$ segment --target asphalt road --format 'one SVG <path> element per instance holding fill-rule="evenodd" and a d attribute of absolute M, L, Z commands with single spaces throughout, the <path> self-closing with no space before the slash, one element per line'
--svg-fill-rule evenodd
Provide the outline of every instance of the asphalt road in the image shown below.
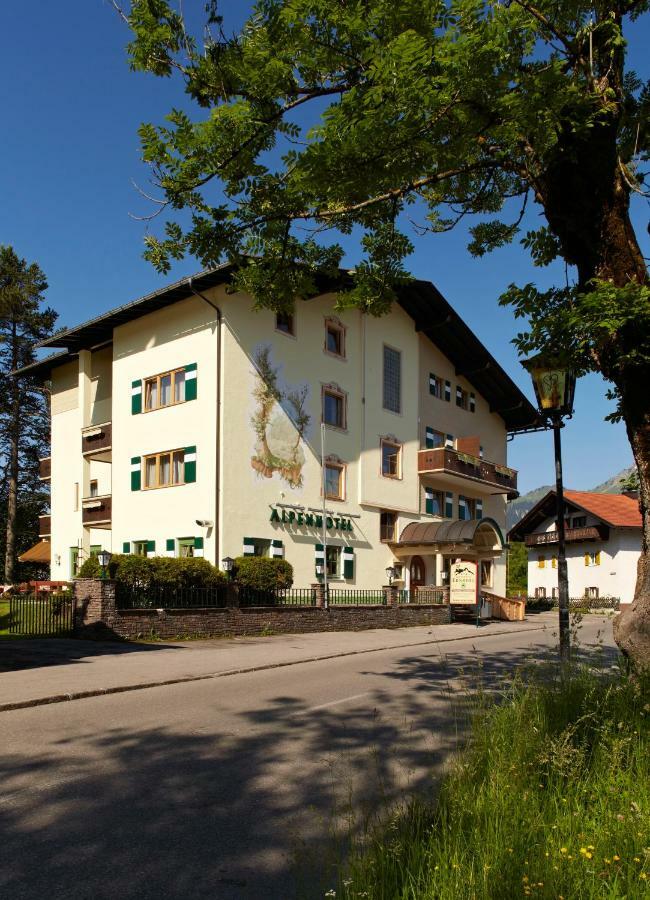
<path fill-rule="evenodd" d="M 466 639 L 444 645 L 380 650 L 372 653 L 12 711 L 0 714 L 0 898 L 215 898 L 229 900 L 319 897 L 333 885 L 334 834 L 340 829 L 359 830 L 381 801 L 397 801 L 408 791 L 430 789 L 441 766 L 464 738 L 463 710 L 474 674 L 495 688 L 506 683 L 514 667 L 546 653 L 556 641 L 550 630 Z M 588 615 L 581 635 L 587 646 L 602 632 L 606 649 L 612 646 L 611 621 Z"/>

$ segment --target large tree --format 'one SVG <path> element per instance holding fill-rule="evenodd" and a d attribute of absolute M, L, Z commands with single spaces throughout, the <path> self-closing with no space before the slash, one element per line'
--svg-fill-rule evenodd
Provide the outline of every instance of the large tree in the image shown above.
<path fill-rule="evenodd" d="M 54 311 L 44 306 L 44 294 L 47 284 L 44 274 L 36 263 L 29 264 L 18 256 L 11 246 L 0 246 L 0 465 L 3 476 L 0 486 L 0 498 L 3 508 L 0 514 L 0 547 L 3 551 L 0 567 L 4 567 L 4 581 L 11 583 L 16 575 L 16 555 L 36 539 L 38 532 L 38 516 L 46 507 L 48 498 L 38 478 L 39 462 L 49 443 L 49 406 L 46 395 L 36 379 L 27 377 L 16 379 L 10 372 L 35 361 L 33 344 L 50 335 L 57 316 Z"/>
<path fill-rule="evenodd" d="M 541 209 L 545 224 L 518 237 L 538 266 L 562 258 L 573 282 L 542 293 L 532 285 L 510 288 L 504 298 L 529 325 L 516 341 L 522 353 L 545 349 L 569 357 L 580 372 L 599 371 L 611 383 L 639 471 L 644 532 L 635 603 L 617 621 L 618 644 L 638 663 L 650 665 L 650 301 L 648 271 L 630 217 L 630 194 L 643 191 L 642 164 L 648 159 L 650 90 L 626 65 L 625 31 L 648 9 L 648 0 L 505 0 L 260 0 L 240 33 L 226 36 L 216 0 L 207 3 L 204 29 L 192 28 L 168 0 L 134 0 L 127 9 L 113 2 L 134 32 L 129 51 L 132 68 L 182 79 L 195 112 L 172 110 L 165 125 L 144 124 L 140 131 L 143 153 L 158 188 L 155 213 L 167 218 L 163 235 L 148 235 L 146 255 L 162 272 L 188 252 L 210 266 L 228 257 L 241 262 L 237 285 L 251 292 L 260 306 L 280 307 L 315 290 L 315 270 L 337 266 L 343 251 L 327 233 L 359 233 L 364 256 L 340 302 L 380 315 L 391 304 L 396 283 L 407 276 L 404 261 L 412 247 L 404 222 L 420 219 L 421 234 L 445 230 L 471 215 L 471 252 L 480 255 L 517 237 L 528 203 Z"/>

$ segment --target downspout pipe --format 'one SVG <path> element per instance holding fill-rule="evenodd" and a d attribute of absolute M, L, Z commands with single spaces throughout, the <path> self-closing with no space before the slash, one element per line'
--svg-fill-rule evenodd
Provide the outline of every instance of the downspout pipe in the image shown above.
<path fill-rule="evenodd" d="M 214 524 L 215 550 L 215 564 L 219 569 L 220 539 L 219 519 L 220 511 L 220 496 L 221 430 L 221 336 L 222 314 L 220 308 L 202 293 L 194 288 L 192 275 L 187 280 L 187 286 L 192 293 L 207 303 L 216 312 L 217 330 L 217 359 L 216 382 L 216 423 L 215 446 L 215 509 Z"/>

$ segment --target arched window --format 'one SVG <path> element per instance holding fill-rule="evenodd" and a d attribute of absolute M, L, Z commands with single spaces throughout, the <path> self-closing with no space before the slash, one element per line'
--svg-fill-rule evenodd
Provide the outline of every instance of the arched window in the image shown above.
<path fill-rule="evenodd" d="M 423 585 L 425 580 L 425 568 L 423 560 L 420 556 L 415 556 L 411 558 L 410 567 L 410 580 L 411 586 L 416 586 Z"/>

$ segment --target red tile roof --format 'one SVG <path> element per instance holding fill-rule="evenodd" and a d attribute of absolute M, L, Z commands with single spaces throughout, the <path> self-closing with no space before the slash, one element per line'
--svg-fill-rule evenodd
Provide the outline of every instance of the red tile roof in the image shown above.
<path fill-rule="evenodd" d="M 565 490 L 564 494 L 566 499 L 598 517 L 613 527 L 642 527 L 642 522 L 638 500 L 624 495 L 587 492 Z"/>

